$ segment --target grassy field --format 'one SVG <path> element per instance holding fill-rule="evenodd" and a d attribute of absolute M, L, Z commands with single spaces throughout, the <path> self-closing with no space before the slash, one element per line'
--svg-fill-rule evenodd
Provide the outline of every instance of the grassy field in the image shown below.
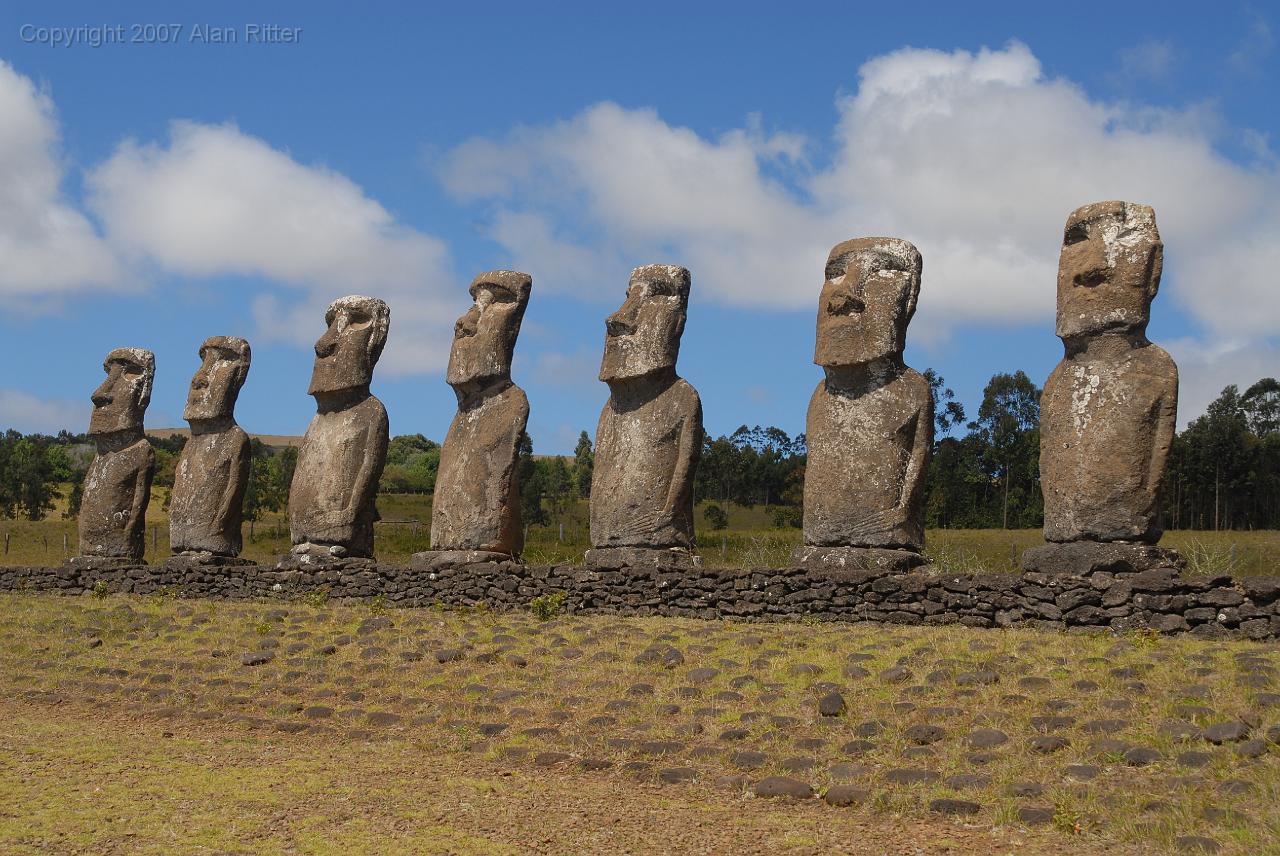
<path fill-rule="evenodd" d="M 1280 853 L 1279 661 L 1276 646 L 1153 636 L 815 624 L 768 624 L 567 616 L 539 622 L 531 614 L 394 610 L 325 603 L 214 603 L 155 597 L 2 594 L 0 600 L 0 849 L 4 853 L 797 853 L 1163 853 L 1216 847 L 1225 854 Z M 762 798 L 769 777 L 782 777 L 808 799 Z M 1235 723 L 1235 734 L 1215 734 L 1220 723 Z"/>
<path fill-rule="evenodd" d="M 728 529 L 713 531 L 703 517 L 704 504 L 697 510 L 699 549 L 707 564 L 714 567 L 783 567 L 790 563 L 791 551 L 802 542 L 799 529 L 775 527 L 769 510 L 727 505 Z M 1247 575 L 1280 574 L 1280 530 L 1245 532 L 1176 531 L 1167 533 L 1161 544 L 1179 550 L 1188 560 L 1190 573 Z M 1040 530 L 930 530 L 926 537 L 928 553 L 942 572 L 1016 572 L 1022 551 L 1042 543 Z M 390 563 L 405 562 L 413 552 L 429 549 L 430 496 L 408 494 L 381 494 L 377 502 L 383 521 L 376 526 L 376 551 L 380 559 Z M 77 549 L 76 521 L 61 518 L 62 504 L 45 521 L 0 520 L 0 538 L 9 538 L 2 563 L 18 565 L 58 564 Z M 580 563 L 589 543 L 588 507 L 584 500 L 565 509 L 551 526 L 529 526 L 524 559 L 531 564 Z M 244 528 L 245 557 L 265 563 L 277 561 L 290 548 L 286 516 L 279 512 Z M 147 560 L 154 563 L 169 555 L 167 514 L 163 507 L 167 488 L 156 488 L 148 511 Z"/>

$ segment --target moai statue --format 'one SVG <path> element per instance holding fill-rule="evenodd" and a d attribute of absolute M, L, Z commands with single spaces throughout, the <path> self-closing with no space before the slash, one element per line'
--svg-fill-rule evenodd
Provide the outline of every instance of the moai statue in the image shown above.
<path fill-rule="evenodd" d="M 314 346 L 316 355 L 309 392 L 317 401 L 317 410 L 303 439 L 291 487 L 288 508 L 293 551 L 280 565 L 284 568 L 309 567 L 329 563 L 372 566 L 376 492 L 387 454 L 389 424 L 384 406 L 369 390 L 374 368 L 388 337 L 390 314 L 387 304 L 373 297 L 346 296 L 331 303 L 326 314 L 327 330 Z"/>
<path fill-rule="evenodd" d="M 144 564 L 145 542 L 145 518 L 153 475 L 154 453 L 144 434 L 143 417 L 150 400 L 155 368 L 154 355 L 150 350 L 120 347 L 110 352 L 103 363 L 108 376 L 92 395 L 93 409 L 89 430 L 96 452 L 85 478 L 78 521 L 80 555 L 70 560 L 73 564 L 98 568 Z"/>
<path fill-rule="evenodd" d="M 251 457 L 249 436 L 235 423 L 234 406 L 251 364 L 250 344 L 243 338 L 216 336 L 206 339 L 199 351 L 202 363 L 192 379 L 183 416 L 190 424 L 191 436 L 178 461 L 170 501 L 170 545 L 176 559 L 188 563 L 225 565 L 247 563 L 237 559 L 242 547 L 242 505 L 250 473 Z"/>
<path fill-rule="evenodd" d="M 516 462 L 518 445 L 527 423 L 530 408 L 524 392 L 510 380 L 513 352 L 531 290 L 531 276 L 516 271 L 498 270 L 478 275 L 468 289 L 475 303 L 457 320 L 446 378 L 456 393 L 458 408 L 442 447 L 432 508 L 431 551 L 414 554 L 410 564 L 417 569 L 487 561 L 518 560 L 523 544 Z"/>
<path fill-rule="evenodd" d="M 812 395 L 807 416 L 808 456 L 805 475 L 803 521 L 804 545 L 793 554 L 797 565 L 815 570 L 906 571 L 925 562 L 922 505 L 923 480 L 933 441 L 933 398 L 927 379 L 903 363 L 907 328 L 917 305 L 922 269 L 922 256 L 912 244 L 899 238 L 857 238 L 835 246 L 829 256 L 817 314 L 815 361 L 826 373 Z"/>
<path fill-rule="evenodd" d="M 1150 305 L 1157 292 L 1162 270 L 1163 248 L 1151 206 L 1110 200 L 1085 206 L 1068 216 L 1059 263 L 1056 332 L 1065 345 L 1065 356 L 1047 380 L 1041 399 L 1041 477 L 1045 506 L 1044 538 L 1050 543 L 1024 553 L 1023 569 L 1043 572 L 1085 574 L 1097 570 L 1143 570 L 1156 567 L 1181 567 L 1184 563 L 1175 551 L 1154 547 L 1162 533 L 1158 525 L 1158 494 L 1176 424 L 1178 373 L 1171 356 L 1146 338 Z"/>
<path fill-rule="evenodd" d="M 702 409 L 696 389 L 676 375 L 675 367 L 686 318 L 690 281 L 689 271 L 681 267 L 654 264 L 634 269 L 622 307 L 607 319 L 605 347 L 599 378 L 610 386 L 610 396 L 602 411 L 597 431 L 590 505 L 590 534 L 593 548 L 586 553 L 586 563 L 599 568 L 648 567 L 688 570 L 701 564 L 694 552 L 692 484 L 702 441 Z"/>

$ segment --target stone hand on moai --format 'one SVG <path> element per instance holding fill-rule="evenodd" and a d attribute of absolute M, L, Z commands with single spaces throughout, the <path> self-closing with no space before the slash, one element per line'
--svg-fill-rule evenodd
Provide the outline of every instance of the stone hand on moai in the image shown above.
<path fill-rule="evenodd" d="M 92 395 L 93 409 L 89 430 L 96 454 L 86 474 L 78 521 L 80 561 L 86 564 L 121 563 L 141 563 L 145 552 L 145 514 L 149 500 L 155 454 L 144 434 L 143 418 L 150 400 L 155 370 L 154 356 L 151 351 L 133 348 L 121 348 L 109 352 L 104 363 L 107 377 Z"/>
<path fill-rule="evenodd" d="M 1023 566 L 1029 570 L 1085 572 L 1101 568 L 1126 569 L 1181 564 L 1175 552 L 1151 548 L 1159 539 L 1158 492 L 1176 425 L 1178 373 L 1172 358 L 1146 338 L 1150 307 L 1159 287 L 1164 252 L 1151 206 L 1110 200 L 1074 210 L 1066 222 L 1058 272 L 1056 333 L 1064 343 L 1065 355 L 1046 382 L 1041 401 L 1041 444 L 1040 469 L 1045 505 L 1044 536 L 1051 545 L 1027 551 Z"/>
<path fill-rule="evenodd" d="M 242 505 L 250 473 L 251 457 L 249 436 L 235 423 L 234 406 L 251 364 L 250 343 L 239 337 L 216 336 L 208 338 L 198 351 L 202 362 L 192 379 L 183 416 L 190 424 L 191 436 L 178 460 L 170 502 L 170 540 L 172 552 L 194 559 L 223 560 L 238 556 L 242 547 Z"/>
<path fill-rule="evenodd" d="M 388 447 L 388 417 L 382 403 L 369 392 L 373 371 L 388 336 L 390 313 L 387 304 L 373 297 L 347 296 L 333 302 L 326 311 L 327 332 L 316 342 L 313 374 L 308 392 L 316 399 L 317 409 L 303 439 L 292 483 L 288 507 L 293 554 L 285 562 L 305 564 L 326 559 L 373 558 L 373 525 L 377 517 L 375 498 Z"/>
<path fill-rule="evenodd" d="M 415 567 L 519 558 L 523 543 L 517 464 L 518 445 L 527 423 L 530 408 L 524 392 L 510 380 L 514 349 L 533 283 L 527 274 L 502 269 L 477 276 L 469 288 L 474 304 L 457 322 L 446 377 L 457 396 L 458 408 L 442 447 L 432 507 L 431 551 L 415 554 L 411 562 Z"/>
<path fill-rule="evenodd" d="M 838 244 L 829 255 L 817 315 L 815 363 L 824 367 L 825 377 L 813 392 L 807 416 L 808 457 L 805 475 L 803 524 L 804 546 L 794 552 L 798 564 L 815 568 L 871 570 L 905 570 L 923 562 L 922 486 L 933 438 L 933 399 L 928 381 L 902 361 L 907 328 L 917 305 L 923 259 L 913 244 L 896 238 L 861 238 Z"/>
<path fill-rule="evenodd" d="M 587 553 L 587 562 L 600 568 L 645 565 L 660 567 L 690 567 L 694 566 L 693 480 L 702 442 L 702 409 L 697 391 L 676 374 L 676 363 L 686 316 L 690 283 L 689 271 L 681 267 L 654 264 L 633 270 L 623 306 L 607 319 L 605 347 L 599 378 L 610 386 L 610 395 L 598 423 L 590 505 L 590 532 L 593 549 Z"/>

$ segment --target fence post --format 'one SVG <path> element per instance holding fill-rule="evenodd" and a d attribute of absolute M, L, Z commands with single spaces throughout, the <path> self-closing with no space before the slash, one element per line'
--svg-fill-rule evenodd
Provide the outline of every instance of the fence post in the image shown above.
<path fill-rule="evenodd" d="M 10 546 L 10 533 L 6 531 L 4 540 L 5 542 L 4 552 L 6 556 L 9 554 Z"/>
<path fill-rule="evenodd" d="M 69 540 L 68 535 L 65 531 L 63 534 L 63 550 L 64 556 L 68 555 L 69 551 Z"/>

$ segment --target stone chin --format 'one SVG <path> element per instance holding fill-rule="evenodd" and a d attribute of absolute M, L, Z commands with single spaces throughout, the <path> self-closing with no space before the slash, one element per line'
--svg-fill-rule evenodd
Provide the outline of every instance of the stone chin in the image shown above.
<path fill-rule="evenodd" d="M 92 411 L 88 434 L 93 435 L 104 435 L 132 429 L 142 429 L 142 416 L 131 409 L 123 411 L 113 407 L 104 408 L 96 408 Z"/>
<path fill-rule="evenodd" d="M 492 344 L 478 341 L 471 343 L 479 337 L 470 337 L 466 340 L 455 340 L 446 373 L 446 381 L 451 387 L 510 376 L 510 365 L 496 354 Z"/>
<path fill-rule="evenodd" d="M 309 395 L 337 392 L 369 385 L 371 381 L 371 373 L 362 369 L 353 371 L 349 366 L 344 365 L 342 360 L 335 358 L 316 359 L 308 391 Z"/>
<path fill-rule="evenodd" d="M 609 339 L 598 377 L 600 381 L 607 382 L 637 379 L 666 370 L 674 370 L 675 359 L 662 359 L 638 349 L 612 344 L 615 340 Z"/>
<path fill-rule="evenodd" d="M 1145 332 L 1148 322 L 1147 314 L 1140 310 L 1129 310 L 1117 309 L 1102 315 L 1085 314 L 1083 318 L 1079 312 L 1074 317 L 1061 312 L 1054 333 L 1061 339 L 1086 338 L 1107 333 L 1128 334 Z"/>
<path fill-rule="evenodd" d="M 182 418 L 187 422 L 216 419 L 231 416 L 230 409 L 220 402 L 213 402 L 202 399 L 197 401 L 189 401 L 184 409 Z"/>
<path fill-rule="evenodd" d="M 885 340 L 870 336 L 853 324 L 821 330 L 817 337 L 814 360 L 815 364 L 831 368 L 863 365 L 879 360 L 901 358 L 902 351 L 897 342 Z"/>

